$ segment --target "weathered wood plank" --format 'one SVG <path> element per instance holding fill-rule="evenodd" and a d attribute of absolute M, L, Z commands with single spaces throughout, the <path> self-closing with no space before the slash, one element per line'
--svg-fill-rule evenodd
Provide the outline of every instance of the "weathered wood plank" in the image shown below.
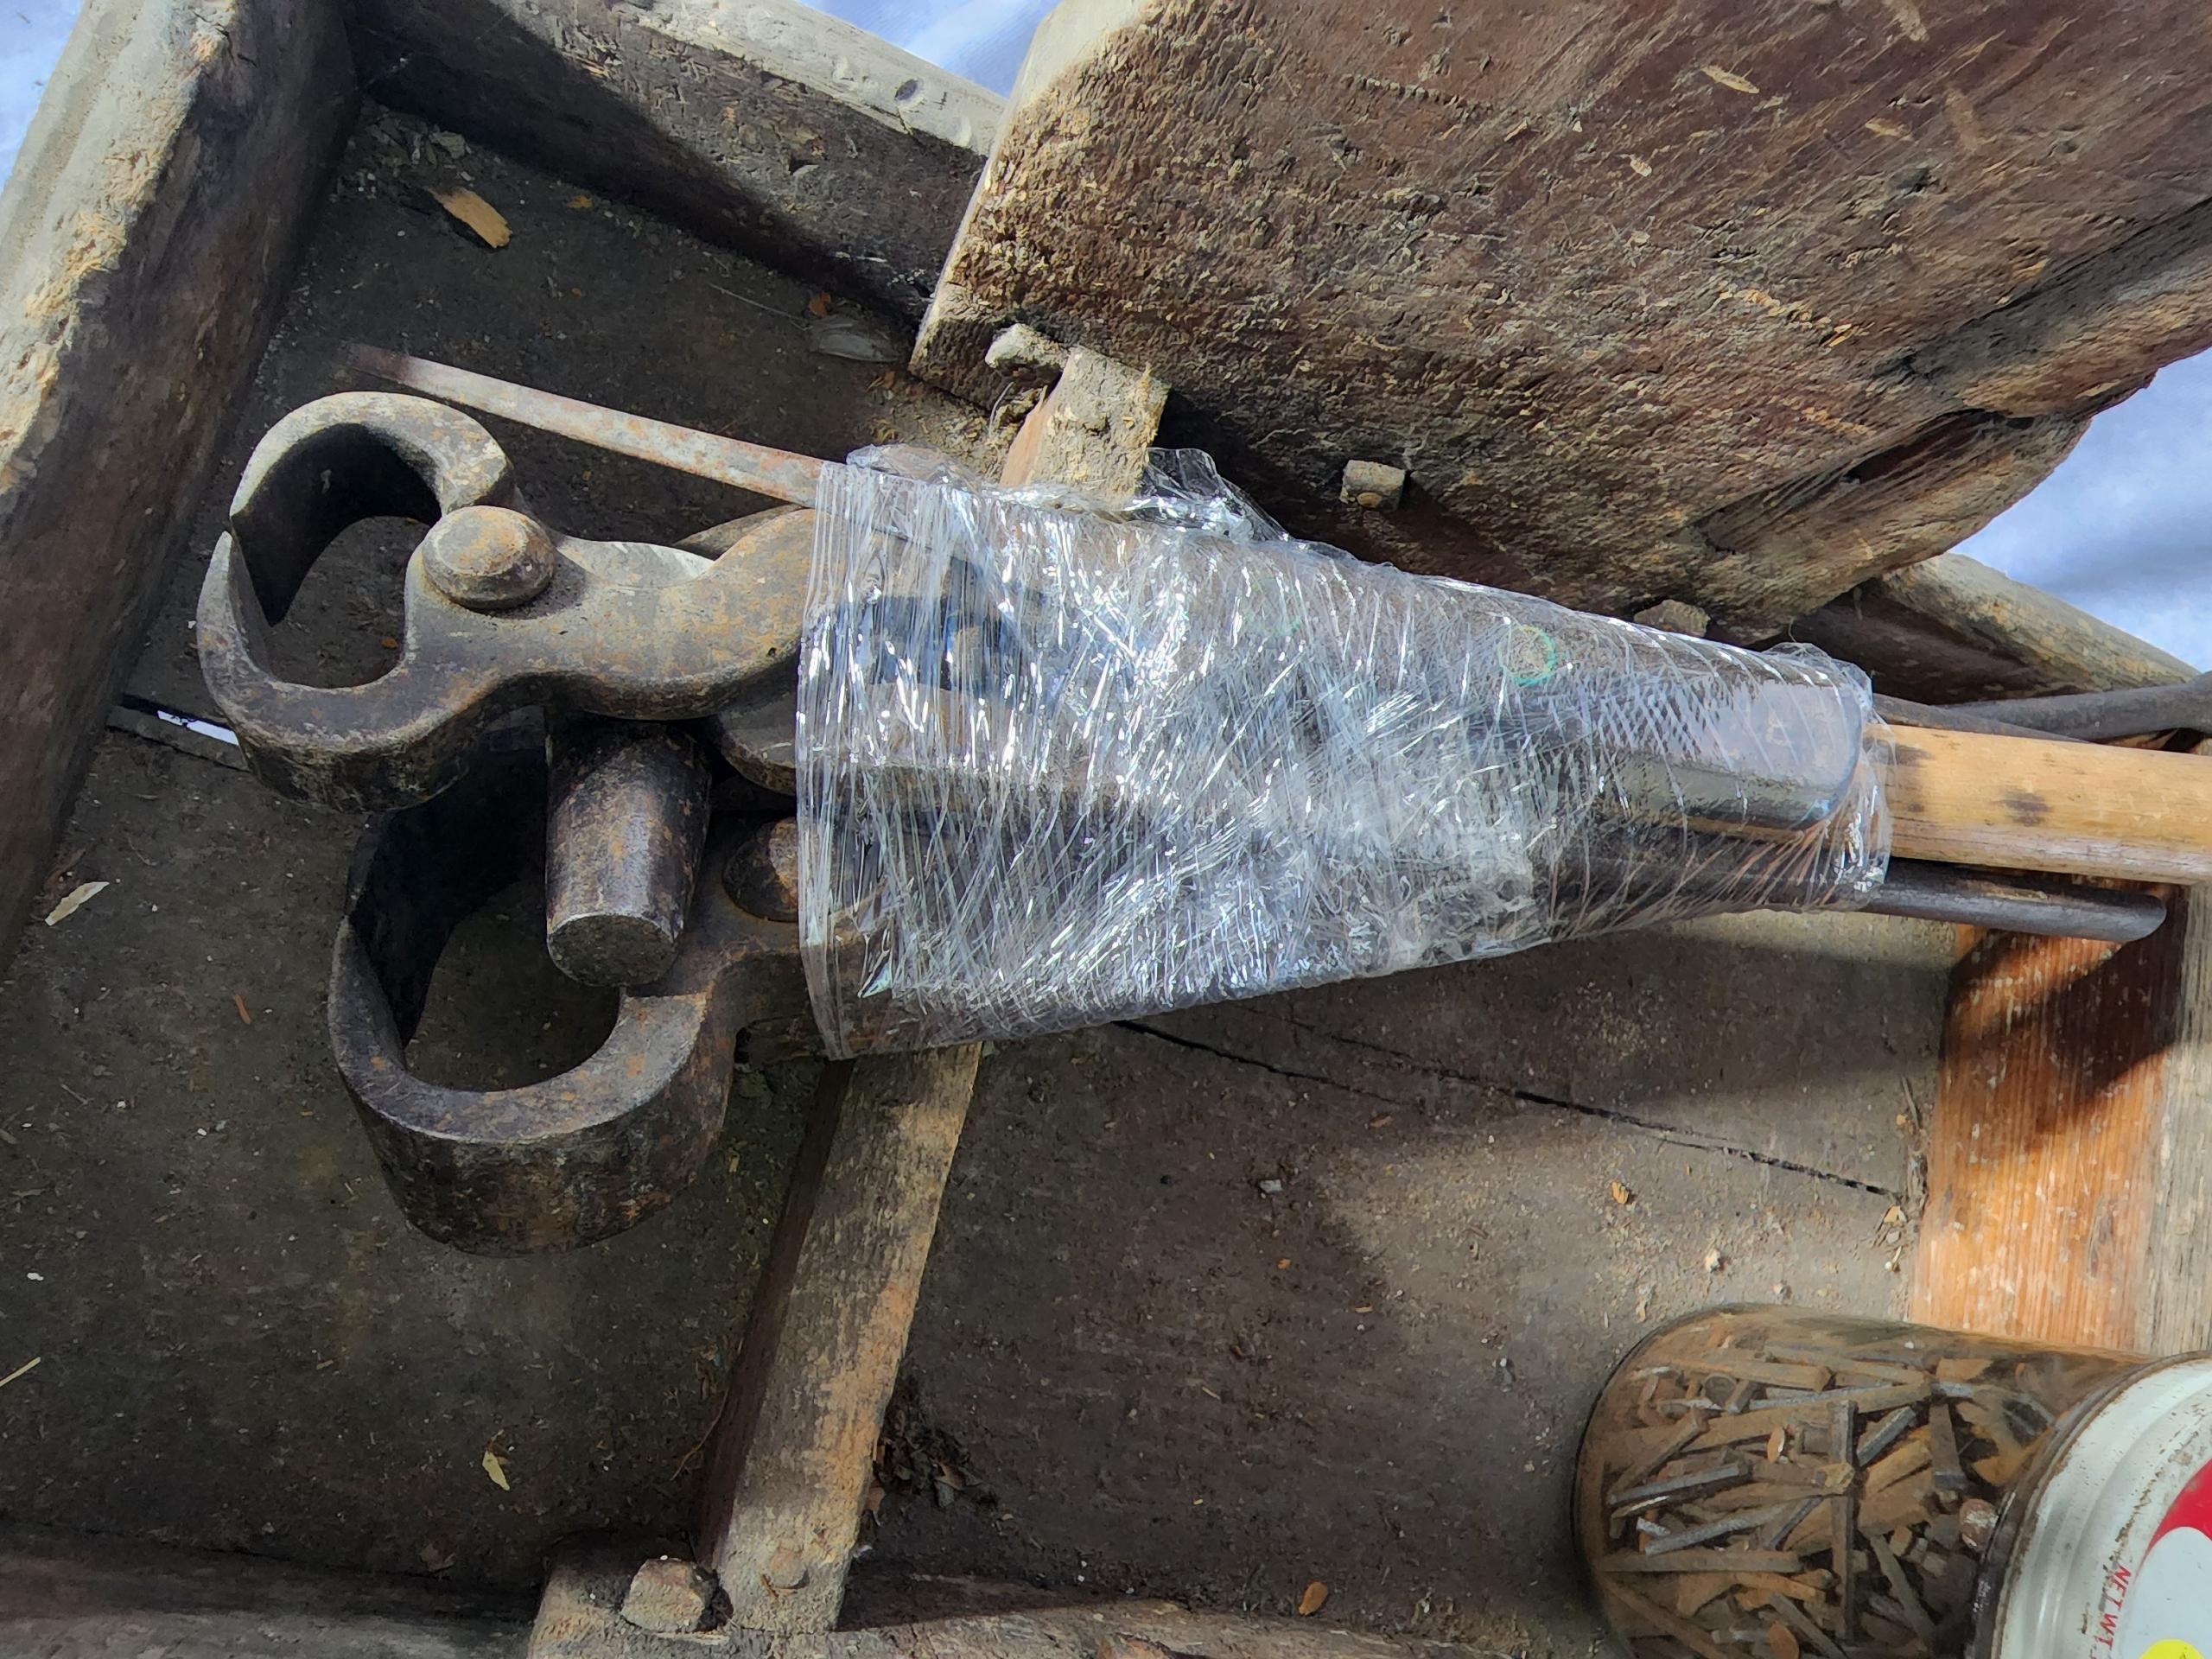
<path fill-rule="evenodd" d="M 1965 555 L 1953 552 L 1876 577 L 1796 622 L 1789 635 L 1867 669 L 1878 691 L 1936 703 L 2162 684 L 2188 679 L 2196 671 L 2181 660 L 2037 588 L 2012 579 Z"/>
<path fill-rule="evenodd" d="M 1059 482 L 1101 500 L 1119 500 L 1134 494 L 1140 484 L 1165 404 L 1168 387 L 1147 370 L 1135 370 L 1079 347 L 1071 354 L 1058 380 L 1020 428 L 1007 462 L 1007 480 Z"/>
<path fill-rule="evenodd" d="M 1913 1274 L 1912 1314 L 1930 1323 L 2151 1353 L 2187 1352 L 2212 1344 L 2212 1246 L 2206 1243 L 2212 1192 L 2212 918 L 2197 888 L 2171 893 L 2166 925 L 2145 940 L 2117 948 L 2087 942 L 1967 933 L 1953 981 L 1938 1090 L 1926 1130 L 1929 1191 Z"/>
<path fill-rule="evenodd" d="M 998 97 L 796 0 L 658 0 L 652 5 L 608 6 L 604 0 L 361 0 L 353 39 L 372 95 L 647 208 L 680 226 L 912 316 L 922 310 L 1003 106 Z"/>
<path fill-rule="evenodd" d="M 2212 337 L 2206 200 L 2212 193 L 2212 41 L 2183 0 L 2125 8 L 2022 0 L 1802 7 L 1775 0 L 1588 0 L 1513 15 L 1399 3 L 1351 9 L 1314 0 L 1071 0 L 1040 35 L 925 322 L 915 363 L 923 373 L 988 396 L 987 343 L 1013 321 L 1173 375 L 1191 439 L 1207 444 L 1297 529 L 1414 567 L 1528 588 L 1591 608 L 1631 610 L 1670 595 L 1705 607 L 1725 636 L 1758 639 L 1868 576 L 1937 553 L 2011 502 L 2063 453 L 2087 415 Z M 1359 457 L 1405 466 L 1414 485 L 1402 512 L 1366 512 L 1335 499 L 1343 465 Z"/>
<path fill-rule="evenodd" d="M 919 1055 L 864 1058 L 827 1076 L 815 1128 L 800 1160 L 716 1440 L 701 1508 L 700 1559 L 718 1573 L 734 1630 L 788 1633 L 828 1630 L 836 1624 L 872 1472 L 874 1449 L 906 1346 L 943 1194 L 971 1095 L 981 1049 L 969 1045 Z M 1005 483 L 1063 482 L 1109 499 L 1131 493 L 1138 484 L 1166 391 L 1157 378 L 1087 353 L 1074 353 L 1052 391 L 1027 417 L 1001 474 Z"/>
<path fill-rule="evenodd" d="M 2185 956 L 2204 948 L 2202 925 L 2191 928 L 2184 899 L 2160 931 L 2126 947 L 2003 934 L 1973 935 L 1955 976 L 1937 1094 L 1927 1130 L 1929 1196 L 1913 1268 L 1911 1316 L 1935 1325 L 2129 1350 L 2144 1342 L 2164 1160 L 2175 1017 Z"/>
<path fill-rule="evenodd" d="M 0 1530 L 0 1649 L 12 1655 L 66 1655 L 67 1659 L 137 1659 L 151 1653 L 170 1659 L 247 1659 L 313 1654 L 326 1659 L 465 1659 L 516 1651 L 528 1611 L 511 1599 L 455 1591 L 433 1581 L 338 1573 L 234 1554 L 174 1548 L 18 1528 Z"/>
<path fill-rule="evenodd" d="M 700 1637 L 658 1637 L 626 1624 L 619 1616 L 623 1581 L 618 1558 L 575 1551 L 555 1562 L 530 1640 L 530 1659 L 670 1659 L 733 1649 L 762 1659 L 1474 1659 L 1484 1650 L 1451 1642 L 1395 1639 L 1335 1629 L 1317 1622 L 1190 1610 L 1171 1602 L 1132 1599 L 1057 1601 L 1029 1587 L 934 1579 L 927 1588 L 937 1606 L 928 1616 L 901 1615 L 858 1629 L 752 1638 L 729 1625 Z M 880 1598 L 896 1603 L 894 1588 Z"/>
<path fill-rule="evenodd" d="M 336 10 L 273 0 L 92 0 L 81 16 L 0 202 L 0 585 L 8 598 L 0 615 L 0 937 L 11 944 L 46 871 L 53 839 L 211 464 L 234 397 L 257 359 L 356 94 Z"/>
<path fill-rule="evenodd" d="M 871 1058 L 833 1069 L 824 1080 L 816 1132 L 800 1157 L 766 1281 L 757 1301 L 717 1435 L 701 1510 L 700 1559 L 718 1572 L 738 1629 L 775 1631 L 826 1630 L 835 1624 L 872 1473 L 875 1446 L 902 1358 L 944 1186 L 971 1096 L 979 1049 L 974 1045 L 918 1055 Z"/>

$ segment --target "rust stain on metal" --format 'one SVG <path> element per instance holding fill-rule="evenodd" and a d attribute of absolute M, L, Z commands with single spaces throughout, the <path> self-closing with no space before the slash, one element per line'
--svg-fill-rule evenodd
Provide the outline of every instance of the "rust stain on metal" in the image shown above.
<path fill-rule="evenodd" d="M 478 422 L 418 397 L 352 392 L 316 400 L 272 428 L 250 460 L 201 590 L 197 626 L 202 670 L 257 776 L 283 792 L 350 810 L 380 810 L 418 803 L 455 781 L 476 739 L 497 719 L 522 705 L 642 721 L 692 721 L 733 706 L 759 709 L 790 694 L 813 537 L 810 513 L 785 510 L 758 517 L 710 563 L 677 550 L 561 536 L 512 510 L 517 498 L 507 458 Z M 318 688 L 280 678 L 265 650 L 267 629 L 283 617 L 308 571 L 346 524 L 388 514 L 431 524 L 406 574 L 401 654 L 384 675 L 362 685 Z M 550 548 L 551 575 L 534 598 L 517 599 L 541 571 L 539 537 Z M 528 577 L 526 582 L 472 588 L 477 575 Z M 484 570 L 487 540 L 508 543 Z"/>
<path fill-rule="evenodd" d="M 617 410 L 428 360 L 360 345 L 352 347 L 351 359 L 363 371 L 405 388 L 607 450 L 736 486 L 779 500 L 810 506 L 816 501 L 823 461 Z"/>
<path fill-rule="evenodd" d="M 514 1088 L 478 1090 L 431 1085 L 408 1071 L 404 1049 L 422 1015 L 432 976 L 455 925 L 531 867 L 543 848 L 546 764 L 543 745 L 530 740 L 483 751 L 461 783 L 424 805 L 380 818 L 364 836 L 334 958 L 329 1026 L 335 1059 L 403 1213 L 429 1236 L 473 1251 L 500 1254 L 573 1247 L 613 1235 L 665 1204 L 704 1167 L 725 1113 L 738 1033 L 757 1021 L 787 1022 L 804 1014 L 807 1001 L 794 927 L 742 911 L 719 877 L 698 882 L 673 965 L 658 982 L 623 992 L 614 1025 L 597 1052 L 558 1077 Z M 727 860 L 757 828 L 735 821 L 708 848 L 709 861 Z"/>

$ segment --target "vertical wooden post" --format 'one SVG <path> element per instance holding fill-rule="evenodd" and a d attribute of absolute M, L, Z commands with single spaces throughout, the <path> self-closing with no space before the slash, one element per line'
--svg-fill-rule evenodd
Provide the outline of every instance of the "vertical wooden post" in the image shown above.
<path fill-rule="evenodd" d="M 716 1571 L 730 1602 L 729 1629 L 794 1635 L 834 1628 L 873 1471 L 874 1449 L 903 1356 L 944 1186 L 963 1123 L 981 1052 L 972 1045 L 918 1055 L 867 1057 L 828 1073 L 711 1456 L 699 1528 L 699 1560 Z M 1077 349 L 1056 386 L 1026 421 L 1002 475 L 1007 482 L 1065 481 L 1109 499 L 1135 492 L 1166 393 L 1155 377 Z"/>
<path fill-rule="evenodd" d="M 876 1442 L 904 1353 L 944 1192 L 974 1084 L 980 1049 L 971 1045 L 921 1054 L 870 1057 L 829 1071 L 718 1432 L 702 1503 L 699 1560 L 719 1573 L 737 1628 L 783 1632 L 827 1630 L 835 1624 L 871 1478 Z"/>
<path fill-rule="evenodd" d="M 2071 940 L 1967 934 L 1952 986 L 1936 1102 L 1927 1127 L 1929 1195 L 1914 1267 L 1911 1314 L 1923 1321 L 2043 1340 L 2164 1354 L 2212 1344 L 2212 1242 L 2202 1237 L 2212 1201 L 2212 909 L 2194 889 L 2171 893 L 2168 922 L 2150 938 L 2120 947 Z"/>

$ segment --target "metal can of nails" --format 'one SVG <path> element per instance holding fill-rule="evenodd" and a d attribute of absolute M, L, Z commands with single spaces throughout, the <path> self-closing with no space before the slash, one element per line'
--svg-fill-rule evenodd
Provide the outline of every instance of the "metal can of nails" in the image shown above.
<path fill-rule="evenodd" d="M 1773 1306 L 1729 1306 L 1682 1319 L 1650 1336 L 1616 1369 L 1594 1406 L 1578 1459 L 1574 1531 L 1602 1611 L 1636 1659 L 2212 1659 L 2212 1354 L 2159 1360 Z"/>

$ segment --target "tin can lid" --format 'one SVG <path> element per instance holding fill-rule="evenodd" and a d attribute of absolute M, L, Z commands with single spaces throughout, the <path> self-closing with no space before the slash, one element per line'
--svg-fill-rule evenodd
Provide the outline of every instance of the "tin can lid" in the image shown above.
<path fill-rule="evenodd" d="M 2075 1435 L 2032 1499 L 1999 1597 L 1992 1633 L 1993 1659 L 2212 1659 L 2212 1355 L 2150 1369 L 2113 1396 Z"/>

